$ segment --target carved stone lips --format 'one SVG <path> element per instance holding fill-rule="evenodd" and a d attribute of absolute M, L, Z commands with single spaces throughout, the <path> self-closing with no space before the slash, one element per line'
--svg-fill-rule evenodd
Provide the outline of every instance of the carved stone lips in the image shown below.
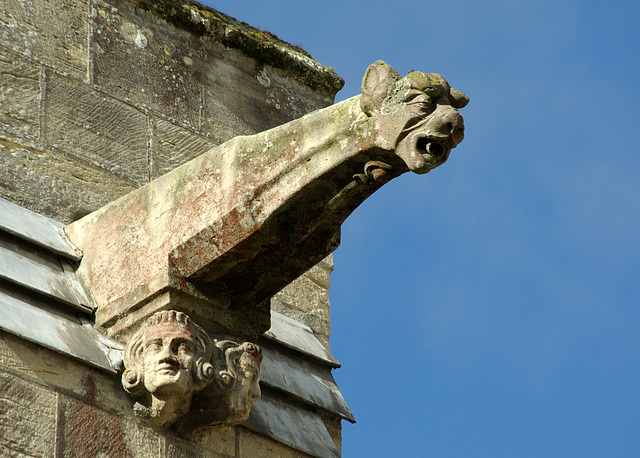
<path fill-rule="evenodd" d="M 157 367 L 156 372 L 165 375 L 174 375 L 178 372 L 179 368 L 179 365 L 174 363 L 173 363 L 166 362 L 162 363 Z"/>

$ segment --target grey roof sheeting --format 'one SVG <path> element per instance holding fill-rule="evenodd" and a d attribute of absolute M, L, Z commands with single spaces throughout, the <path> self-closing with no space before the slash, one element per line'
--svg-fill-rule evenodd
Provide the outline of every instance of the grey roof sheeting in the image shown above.
<path fill-rule="evenodd" d="M 271 313 L 271 328 L 263 336 L 268 339 L 272 340 L 297 351 L 312 357 L 334 368 L 340 367 L 340 363 L 321 343 L 309 327 L 297 321 L 273 311 Z"/>
<path fill-rule="evenodd" d="M 263 353 L 263 362 L 261 366 L 260 375 L 261 382 L 266 385 L 286 392 L 310 404 L 333 413 L 351 422 L 356 422 L 329 369 L 321 366 L 311 361 L 295 357 L 279 350 L 276 345 L 260 342 Z"/>
<path fill-rule="evenodd" d="M 11 333 L 55 351 L 68 355 L 98 368 L 116 374 L 121 368 L 123 346 L 101 334 L 87 322 L 83 324 L 79 318 L 65 312 L 50 309 L 44 304 L 33 306 L 34 299 L 21 297 L 19 293 L 15 294 L 0 290 L 0 328 Z"/>
<path fill-rule="evenodd" d="M 93 328 L 89 320 L 93 310 L 92 304 L 81 284 L 71 263 L 80 259 L 78 253 L 68 244 L 60 232 L 63 224 L 18 206 L 0 198 L 0 329 L 72 357 L 92 366 L 114 373 L 120 371 L 122 356 L 122 345 L 106 337 Z M 77 315 L 78 310 L 82 312 L 83 318 Z"/>
<path fill-rule="evenodd" d="M 0 229 L 8 233 L 23 239 L 73 261 L 79 261 L 82 256 L 75 248 L 69 245 L 66 240 L 61 231 L 64 227 L 64 224 L 14 204 L 4 199 L 0 198 Z"/>
<path fill-rule="evenodd" d="M 79 281 L 71 263 L 80 258 L 60 234 L 61 224 L 10 203 L 0 198 L 0 329 L 74 358 L 94 367 L 116 374 L 122 369 L 123 345 L 103 335 L 95 329 L 86 314 L 92 311 L 91 302 Z M 331 374 L 332 369 L 341 365 L 320 342 L 309 327 L 273 311 L 271 317 L 271 329 L 260 338 L 264 356 L 261 372 L 263 398 L 254 405 L 246 427 L 313 456 L 323 457 L 340 457 L 339 453 L 320 416 L 318 408 L 353 422 L 353 417 Z"/>
<path fill-rule="evenodd" d="M 58 255 L 50 253 L 14 237 L 8 237 L 0 234 L 0 277 L 10 282 L 70 305 L 75 308 L 90 314 L 94 310 L 73 269 L 66 259 L 61 259 Z"/>
<path fill-rule="evenodd" d="M 313 456 L 324 458 L 339 458 L 341 455 L 318 413 L 297 406 L 284 399 L 273 397 L 267 392 L 253 405 L 249 419 L 243 425 L 254 431 L 272 438 L 289 446 Z"/>

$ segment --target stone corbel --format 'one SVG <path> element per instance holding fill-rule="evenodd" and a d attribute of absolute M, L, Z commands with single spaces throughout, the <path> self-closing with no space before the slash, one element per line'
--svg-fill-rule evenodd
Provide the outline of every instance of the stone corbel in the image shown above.
<path fill-rule="evenodd" d="M 172 310 L 155 312 L 132 337 L 127 344 L 124 356 L 125 371 L 122 375 L 123 388 L 136 399 L 133 409 L 136 415 L 159 427 L 169 427 L 174 425 L 180 430 L 206 425 L 229 426 L 240 424 L 248 418 L 252 405 L 260 398 L 259 375 L 262 353 L 258 346 L 250 342 L 238 343 L 228 338 L 209 337 L 208 333 L 182 312 Z M 192 404 L 199 406 L 192 410 Z"/>

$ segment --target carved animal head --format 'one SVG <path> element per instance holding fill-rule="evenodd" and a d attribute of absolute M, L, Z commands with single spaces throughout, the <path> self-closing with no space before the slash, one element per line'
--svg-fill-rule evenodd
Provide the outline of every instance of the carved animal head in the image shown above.
<path fill-rule="evenodd" d="M 224 369 L 219 372 L 217 381 L 224 394 L 223 398 L 216 403 L 222 423 L 227 425 L 238 424 L 246 420 L 254 403 L 261 397 L 261 390 L 259 384 L 259 375 L 262 358 L 262 350 L 255 344 L 248 342 L 240 344 L 231 340 L 221 340 L 215 339 L 215 345 L 223 354 L 223 358 L 218 359 L 225 362 Z"/>
<path fill-rule="evenodd" d="M 216 382 L 211 384 L 208 388 L 194 395 L 193 407 L 188 416 L 184 417 L 178 429 L 188 431 L 195 427 L 204 425 L 229 427 L 242 423 L 248 418 L 253 405 L 261 396 L 259 372 L 262 359 L 262 350 L 256 345 L 249 342 L 239 343 L 220 335 L 213 339 L 215 347 L 214 351 L 215 377 Z"/>
<path fill-rule="evenodd" d="M 464 136 L 463 119 L 458 110 L 466 105 L 469 100 L 465 94 L 451 87 L 443 77 L 434 73 L 411 72 L 402 79 L 396 71 L 383 61 L 377 61 L 368 68 L 364 76 L 362 84 L 361 108 L 366 114 L 373 117 L 379 141 L 387 149 L 393 149 L 411 171 L 422 175 L 446 161 L 452 149 L 460 143 Z"/>

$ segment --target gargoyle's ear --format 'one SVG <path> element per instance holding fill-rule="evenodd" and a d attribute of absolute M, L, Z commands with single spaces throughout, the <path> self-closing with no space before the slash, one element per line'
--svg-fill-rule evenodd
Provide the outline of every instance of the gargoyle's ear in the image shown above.
<path fill-rule="evenodd" d="M 390 66 L 383 61 L 379 60 L 368 67 L 363 78 L 362 85 L 362 94 L 360 102 L 361 108 L 366 114 L 370 115 L 374 112 L 379 111 L 383 101 L 387 95 L 389 87 L 395 82 L 401 79 L 400 75 Z"/>

